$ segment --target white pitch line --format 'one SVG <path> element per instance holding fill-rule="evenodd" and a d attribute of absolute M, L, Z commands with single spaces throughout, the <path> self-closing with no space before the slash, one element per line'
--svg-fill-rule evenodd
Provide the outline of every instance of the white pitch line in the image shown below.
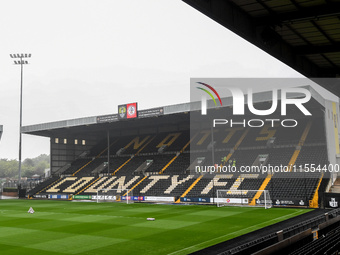
<path fill-rule="evenodd" d="M 205 243 L 206 243 L 219 239 L 223 238 L 236 233 L 249 229 L 256 227 L 265 223 L 267 223 L 273 221 L 293 215 L 303 210 L 299 210 L 299 211 L 283 216 L 273 219 L 260 223 L 256 225 L 251 226 L 247 228 L 246 228 L 221 236 L 205 241 L 199 244 L 193 245 L 182 249 L 168 254 L 166 255 L 170 255 L 177 254 L 183 251 L 193 248 L 197 246 L 199 246 Z"/>
<path fill-rule="evenodd" d="M 146 217 L 135 217 L 131 216 L 113 215 L 107 215 L 89 214 L 85 214 L 71 213 L 53 212 L 47 212 L 35 211 L 36 215 L 39 215 L 40 213 L 44 213 L 43 217 L 47 215 L 64 215 L 75 216 L 70 218 L 73 218 L 85 216 L 102 216 L 114 218 L 123 218 L 142 219 L 146 219 Z M 7 212 L 13 212 L 17 213 L 19 212 L 16 210 L 0 210 L 0 213 L 3 214 Z M 10 215 L 7 217 L 19 217 L 16 215 Z M 20 211 L 19 213 L 27 214 L 26 213 L 26 211 Z M 64 219 L 60 219 L 61 221 Z M 64 209 L 66 209 L 65 207 Z"/>

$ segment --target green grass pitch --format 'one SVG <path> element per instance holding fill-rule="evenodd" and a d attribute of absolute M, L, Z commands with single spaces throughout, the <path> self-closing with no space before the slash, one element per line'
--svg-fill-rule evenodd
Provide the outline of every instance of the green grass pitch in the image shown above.
<path fill-rule="evenodd" d="M 302 209 L 274 208 L 270 209 L 258 208 L 234 207 L 194 206 L 143 204 L 139 203 L 131 204 L 109 203 L 91 203 L 60 201 L 18 200 L 0 200 L 0 253 L 8 255 L 29 254 L 35 255 L 87 254 L 91 255 L 102 254 L 186 254 L 278 222 L 304 213 L 308 211 Z M 26 213 L 31 206 L 36 210 L 34 214 Z M 155 217 L 156 221 L 147 221 L 146 217 Z"/>

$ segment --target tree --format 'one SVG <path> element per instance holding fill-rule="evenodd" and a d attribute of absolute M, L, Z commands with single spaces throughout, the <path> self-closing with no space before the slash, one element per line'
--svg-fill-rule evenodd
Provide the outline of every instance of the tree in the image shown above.
<path fill-rule="evenodd" d="M 17 174 L 18 176 L 18 161 L 14 160 L 2 159 L 0 159 L 0 177 L 4 178 L 5 177 L 15 177 Z"/>
<path fill-rule="evenodd" d="M 30 159 L 30 158 L 25 159 L 22 163 L 22 176 L 25 177 L 31 177 L 35 174 L 37 174 L 41 176 L 44 174 L 44 170 L 50 167 L 49 159 L 49 155 L 43 154 L 35 158 Z M 0 159 L 0 178 L 9 177 L 9 178 L 18 177 L 18 161 L 16 160 Z"/>

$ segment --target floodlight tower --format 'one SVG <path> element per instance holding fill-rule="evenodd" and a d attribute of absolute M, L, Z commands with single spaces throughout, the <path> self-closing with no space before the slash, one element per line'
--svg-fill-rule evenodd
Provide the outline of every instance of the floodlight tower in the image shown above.
<path fill-rule="evenodd" d="M 21 178 L 21 159 L 22 145 L 21 147 L 22 141 L 22 131 L 21 133 L 22 125 L 22 100 L 23 80 L 23 65 L 28 64 L 28 61 L 24 59 L 32 57 L 31 56 L 31 54 L 10 54 L 10 57 L 18 60 L 14 60 L 14 64 L 16 65 L 20 65 L 21 67 L 21 74 L 20 93 L 20 118 L 19 137 L 19 171 L 18 184 L 18 188 L 20 188 Z"/>

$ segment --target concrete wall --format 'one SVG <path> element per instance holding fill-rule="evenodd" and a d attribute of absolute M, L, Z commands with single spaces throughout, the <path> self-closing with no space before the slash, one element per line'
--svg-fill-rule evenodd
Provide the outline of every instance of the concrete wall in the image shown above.
<path fill-rule="evenodd" d="M 325 113 L 324 117 L 325 123 L 326 138 L 327 142 L 327 148 L 329 163 L 334 166 L 338 163 L 340 166 L 340 158 L 339 137 L 340 137 L 339 132 L 340 130 L 338 124 L 339 126 L 339 104 L 340 103 L 327 100 L 325 102 Z M 333 181 L 336 179 L 337 173 L 332 173 Z"/>

